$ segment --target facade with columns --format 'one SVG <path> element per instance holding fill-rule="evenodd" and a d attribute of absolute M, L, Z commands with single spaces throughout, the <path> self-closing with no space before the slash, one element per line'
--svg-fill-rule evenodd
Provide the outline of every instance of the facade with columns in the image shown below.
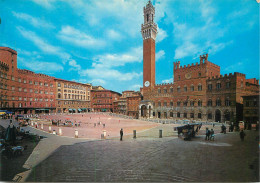
<path fill-rule="evenodd" d="M 255 95 L 259 94 L 259 82 L 255 79 L 246 79 L 245 74 L 234 72 L 236 73 L 221 75 L 220 72 L 220 66 L 213 63 L 208 60 L 208 54 L 201 55 L 199 62 L 181 66 L 180 61 L 174 62 L 173 73 L 174 82 L 166 84 L 155 84 L 155 45 L 157 30 L 157 26 L 154 21 L 155 13 L 155 9 L 150 0 L 143 9 L 144 15 L 144 24 L 141 25 L 141 31 L 143 39 L 143 88 L 141 88 L 143 95 L 143 99 L 139 104 L 139 118 L 154 118 L 177 119 L 185 119 L 201 121 L 214 121 L 218 122 L 243 120 L 243 100 L 242 96 Z"/>

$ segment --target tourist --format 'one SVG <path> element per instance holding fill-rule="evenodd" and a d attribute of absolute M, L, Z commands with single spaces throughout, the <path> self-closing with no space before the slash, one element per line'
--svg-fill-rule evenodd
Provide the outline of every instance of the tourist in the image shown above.
<path fill-rule="evenodd" d="M 123 129 L 121 127 L 120 134 L 120 141 L 122 141 L 123 135 Z"/>
<path fill-rule="evenodd" d="M 244 141 L 244 138 L 246 135 L 243 130 L 241 130 L 240 135 L 241 142 L 242 141 Z"/>
<path fill-rule="evenodd" d="M 206 136 L 205 140 L 209 140 L 210 135 L 210 131 L 207 127 L 206 130 Z"/>
<path fill-rule="evenodd" d="M 215 130 L 211 129 L 210 134 L 210 140 L 213 140 L 214 142 L 214 131 Z"/>

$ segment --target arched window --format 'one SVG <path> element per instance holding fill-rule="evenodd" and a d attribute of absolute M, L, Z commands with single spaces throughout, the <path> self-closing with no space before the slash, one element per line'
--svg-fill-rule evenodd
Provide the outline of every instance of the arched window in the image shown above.
<path fill-rule="evenodd" d="M 208 101 L 208 106 L 212 106 L 212 100 L 210 98 Z"/>
<path fill-rule="evenodd" d="M 190 90 L 193 91 L 194 91 L 194 87 L 195 86 L 191 85 Z"/>
<path fill-rule="evenodd" d="M 59 92 L 58 94 L 58 98 L 61 98 L 61 94 Z"/>
<path fill-rule="evenodd" d="M 202 106 L 202 101 L 200 99 L 198 102 L 198 106 L 202 107 L 200 106 Z"/>
<path fill-rule="evenodd" d="M 222 100 L 218 99 L 216 101 L 216 106 L 221 106 L 221 101 Z"/>
<path fill-rule="evenodd" d="M 159 87 L 158 89 L 158 93 L 161 93 L 161 89 Z"/>

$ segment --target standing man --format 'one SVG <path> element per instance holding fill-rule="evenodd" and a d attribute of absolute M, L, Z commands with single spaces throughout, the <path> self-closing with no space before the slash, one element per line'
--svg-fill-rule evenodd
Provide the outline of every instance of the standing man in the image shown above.
<path fill-rule="evenodd" d="M 246 135 L 243 130 L 241 130 L 240 135 L 241 141 L 244 141 L 244 138 Z"/>
<path fill-rule="evenodd" d="M 120 141 L 122 141 L 123 135 L 123 129 L 121 127 L 120 134 Z"/>

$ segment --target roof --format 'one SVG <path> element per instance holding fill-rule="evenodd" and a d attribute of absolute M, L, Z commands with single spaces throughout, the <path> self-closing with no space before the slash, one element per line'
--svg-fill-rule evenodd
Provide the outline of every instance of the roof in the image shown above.
<path fill-rule="evenodd" d="M 56 81 L 68 82 L 76 84 L 86 85 L 91 86 L 91 84 L 86 83 L 86 84 L 73 81 L 66 80 L 57 78 L 53 79 Z"/>

